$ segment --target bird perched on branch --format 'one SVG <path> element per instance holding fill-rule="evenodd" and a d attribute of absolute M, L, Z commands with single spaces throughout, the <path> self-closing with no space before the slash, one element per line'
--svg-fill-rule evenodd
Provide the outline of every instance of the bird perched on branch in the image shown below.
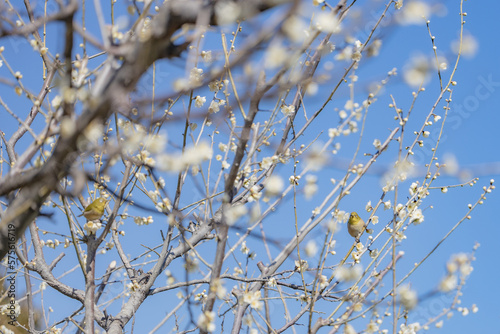
<path fill-rule="evenodd" d="M 359 238 L 359 237 L 363 232 L 365 227 L 365 223 L 359 216 L 356 212 L 352 212 L 350 215 L 348 222 L 348 231 L 351 236 L 357 239 Z"/>
<path fill-rule="evenodd" d="M 88 221 L 98 220 L 99 219 L 103 216 L 105 209 L 106 206 L 109 201 L 102 197 L 99 197 L 86 207 L 84 211 L 80 216 L 84 216 L 87 220 Z"/>

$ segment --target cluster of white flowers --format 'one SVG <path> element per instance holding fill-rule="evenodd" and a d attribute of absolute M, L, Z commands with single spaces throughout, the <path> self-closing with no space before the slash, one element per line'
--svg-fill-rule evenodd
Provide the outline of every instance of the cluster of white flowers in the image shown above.
<path fill-rule="evenodd" d="M 261 310 L 263 306 L 263 302 L 261 300 L 261 292 L 260 290 L 253 292 L 249 291 L 243 294 L 243 302 L 250 305 L 250 307 L 257 310 Z"/>
<path fill-rule="evenodd" d="M 282 178 L 279 176 L 273 175 L 268 178 L 268 179 L 265 186 L 266 195 L 269 196 L 276 196 L 281 195 L 284 187 L 284 182 Z"/>
<path fill-rule="evenodd" d="M 95 220 L 93 221 L 87 221 L 83 228 L 89 235 L 94 234 L 95 234 L 97 230 L 99 230 L 102 226 L 101 222 L 99 220 Z"/>
<path fill-rule="evenodd" d="M 305 22 L 301 18 L 296 15 L 290 17 L 283 23 L 282 28 L 291 41 L 296 42 L 301 42 L 309 35 L 309 31 L 307 26 Z"/>
<path fill-rule="evenodd" d="M 9 329 L 4 325 L 0 325 L 0 333 L 5 334 L 15 334 L 15 332 Z M 1 67 L 1 62 L 0 65 Z"/>
<path fill-rule="evenodd" d="M 346 223 L 348 220 L 350 215 L 351 214 L 343 210 L 340 210 L 336 209 L 332 214 L 333 219 L 340 223 Z"/>
<path fill-rule="evenodd" d="M 424 220 L 424 216 L 421 209 L 414 209 L 410 214 L 410 222 L 416 225 L 421 224 Z"/>
<path fill-rule="evenodd" d="M 230 169 L 231 165 L 232 164 L 230 164 L 225 160 L 223 161 L 222 161 L 221 165 L 222 169 L 226 170 Z"/>
<path fill-rule="evenodd" d="M 133 280 L 133 281 L 127 284 L 126 286 L 129 291 L 127 294 L 130 295 L 130 293 L 132 293 L 140 289 L 140 286 L 136 280 Z"/>
<path fill-rule="evenodd" d="M 421 328 L 420 324 L 417 322 L 406 325 L 407 324 L 401 324 L 400 329 L 401 330 L 397 333 L 400 334 L 416 334 Z"/>
<path fill-rule="evenodd" d="M 440 281 L 439 289 L 444 292 L 448 292 L 454 290 L 458 285 L 459 276 L 463 280 L 467 278 L 473 270 L 471 263 L 473 257 L 464 253 L 461 253 L 453 255 L 446 265 L 447 275 Z"/>
<path fill-rule="evenodd" d="M 226 80 L 222 80 L 224 81 L 218 80 L 214 80 L 216 81 L 213 81 L 208 84 L 209 90 L 213 92 L 217 92 L 223 88 L 223 87 L 228 85 L 230 81 Z"/>
<path fill-rule="evenodd" d="M 363 271 L 362 267 L 360 265 L 357 265 L 353 266 L 341 266 L 335 269 L 334 274 L 335 279 L 345 282 L 349 281 L 353 281 L 358 279 L 360 278 Z"/>
<path fill-rule="evenodd" d="M 341 31 L 341 27 L 340 23 L 338 19 L 333 13 L 329 12 L 322 12 L 315 16 L 314 23 L 314 27 L 319 31 L 326 33 L 338 33 Z"/>
<path fill-rule="evenodd" d="M 315 145 L 313 145 L 307 152 L 307 154 L 305 158 L 306 168 L 312 171 L 318 171 L 320 170 L 327 164 L 328 160 L 328 156 L 319 146 Z"/>
<path fill-rule="evenodd" d="M 311 199 L 318 190 L 317 179 L 318 178 L 314 175 L 307 175 L 306 178 L 306 184 L 304 187 L 304 194 L 306 199 Z"/>
<path fill-rule="evenodd" d="M 239 275 L 243 274 L 243 270 L 239 267 L 234 267 L 233 271 L 235 276 L 239 276 Z"/>
<path fill-rule="evenodd" d="M 271 44 L 268 48 L 266 52 L 265 61 L 265 68 L 273 69 L 282 66 L 290 57 L 290 52 L 280 42 L 276 42 Z M 282 106 L 282 112 L 287 116 L 283 110 Z M 293 111 L 288 114 L 293 114 L 294 110 Z"/>
<path fill-rule="evenodd" d="M 45 241 L 42 240 L 41 242 L 42 246 L 46 246 L 50 248 L 55 249 L 60 243 L 60 241 L 56 239 L 54 241 L 50 239 L 49 239 Z"/>
<path fill-rule="evenodd" d="M 151 17 L 147 16 L 142 22 L 142 26 L 139 32 L 139 37 L 140 41 L 144 42 L 150 38 L 151 34 Z"/>
<path fill-rule="evenodd" d="M 461 47 L 461 55 L 466 57 L 469 58 L 473 58 L 476 54 L 479 48 L 479 44 L 476 38 L 469 33 L 467 33 L 463 35 L 461 43 L 459 39 L 452 42 L 451 47 L 452 51 L 457 54 L 458 54 L 460 50 L 460 45 Z"/>
<path fill-rule="evenodd" d="M 307 243 L 304 250 L 307 257 L 314 257 L 317 253 L 318 252 L 318 248 L 317 243 L 313 240 L 311 240 L 307 242 Z"/>
<path fill-rule="evenodd" d="M 231 207 L 224 211 L 225 219 L 225 223 L 230 226 L 234 225 L 240 218 L 248 213 L 248 212 L 247 208 L 243 205 L 237 205 L 239 204 L 231 206 Z"/>
<path fill-rule="evenodd" d="M 218 25 L 224 25 L 234 23 L 239 17 L 243 9 L 240 4 L 228 1 L 224 1 L 220 2 L 217 2 L 215 6 L 215 14 L 217 21 Z"/>
<path fill-rule="evenodd" d="M 367 325 L 366 329 L 366 333 L 373 334 L 371 333 L 375 333 L 379 331 L 379 327 L 377 323 L 375 321 L 371 320 Z"/>
<path fill-rule="evenodd" d="M 203 331 L 211 332 L 215 331 L 216 327 L 214 322 L 215 320 L 215 313 L 212 311 L 206 311 L 199 315 L 199 317 L 197 323 L 200 329 L 205 330 Z"/>
<path fill-rule="evenodd" d="M 195 102 L 195 107 L 198 107 L 199 108 L 203 106 L 206 101 L 206 97 L 197 96 L 194 98 Z"/>
<path fill-rule="evenodd" d="M 152 224 L 153 222 L 153 217 L 151 216 L 147 216 L 149 217 L 134 217 L 134 222 L 139 226 Z"/>
<path fill-rule="evenodd" d="M 272 277 L 266 282 L 267 287 L 268 286 L 271 287 L 275 287 L 277 286 L 277 282 L 276 278 Z"/>
<path fill-rule="evenodd" d="M 196 68 L 194 68 L 191 69 L 189 77 L 189 81 L 191 85 L 191 86 L 196 87 L 201 85 L 204 77 L 203 73 L 203 69 L 194 67 Z"/>
<path fill-rule="evenodd" d="M 278 156 L 275 155 L 271 157 L 264 157 L 260 163 L 259 164 L 262 169 L 267 169 L 271 167 L 273 163 L 274 164 L 275 164 L 280 161 L 279 160 Z"/>
<path fill-rule="evenodd" d="M 215 280 L 213 285 L 211 288 L 213 292 L 214 290 L 218 299 L 223 299 L 226 297 L 227 291 L 227 290 L 223 285 L 220 279 L 216 279 L 218 280 Z"/>
<path fill-rule="evenodd" d="M 423 1 L 414 1 L 408 2 L 403 8 L 402 4 L 403 1 L 400 1 L 401 5 L 398 5 L 398 9 L 402 8 L 404 9 L 396 17 L 397 22 L 402 25 L 421 25 L 425 24 L 426 20 L 430 18 L 432 13 L 432 9 L 429 4 Z"/>
<path fill-rule="evenodd" d="M 243 241 L 241 245 L 240 251 L 244 254 L 248 255 L 250 251 L 251 250 L 247 247 L 246 242 L 247 241 Z"/>
<path fill-rule="evenodd" d="M 10 303 L 3 305 L 0 306 L 0 315 L 8 315 L 6 316 L 14 315 L 16 319 L 17 318 L 18 318 L 21 313 L 21 309 L 20 305 L 17 301 L 14 301 L 14 309 L 13 307 L 14 314 L 11 314 L 12 308 L 12 304 Z"/>
<path fill-rule="evenodd" d="M 430 81 L 433 71 L 433 60 L 423 55 L 415 55 L 403 68 L 403 78 L 406 84 L 407 84 L 411 87 L 417 88 L 428 83 Z"/>
<path fill-rule="evenodd" d="M 418 302 L 418 298 L 417 293 L 416 291 L 411 289 L 408 285 L 404 285 L 406 286 L 401 286 L 398 290 L 399 302 L 408 310 L 414 309 Z"/>
<path fill-rule="evenodd" d="M 303 272 L 307 270 L 309 266 L 306 260 L 295 260 L 294 262 L 295 266 L 295 270 L 301 272 Z"/>
<path fill-rule="evenodd" d="M 261 187 L 257 185 L 253 185 L 250 189 L 250 197 L 249 195 L 247 199 L 249 203 L 250 202 L 258 201 L 261 197 L 262 196 Z"/>
<path fill-rule="evenodd" d="M 50 334 L 60 334 L 62 333 L 62 329 L 60 329 L 62 328 L 52 327 L 48 329 L 47 333 Z"/>
<path fill-rule="evenodd" d="M 328 280 L 326 276 L 324 275 L 320 275 L 318 279 L 318 282 L 321 289 L 323 289 L 327 287 L 329 283 L 328 284 Z"/>
<path fill-rule="evenodd" d="M 194 272 L 198 270 L 199 261 L 196 254 L 194 252 L 190 251 L 185 259 L 185 264 L 184 262 L 183 266 L 189 273 Z"/>
<path fill-rule="evenodd" d="M 225 105 L 226 103 L 227 102 L 223 99 L 215 99 L 213 100 L 212 100 L 208 109 L 209 113 L 216 113 L 220 111 L 220 107 Z"/>
<path fill-rule="evenodd" d="M 145 158 L 150 156 L 150 153 L 156 154 L 163 151 L 167 142 L 167 137 L 165 133 L 155 134 L 149 134 L 142 124 L 135 124 L 127 120 L 119 119 L 118 122 L 118 126 L 121 131 L 121 135 L 120 142 L 123 148 L 128 154 L 132 154 L 138 150 L 142 150 L 136 157 L 140 160 L 144 160 Z"/>
<path fill-rule="evenodd" d="M 169 198 L 163 198 L 162 200 L 157 202 L 155 206 L 158 211 L 161 212 L 166 212 L 171 211 L 173 207 Z"/>
<path fill-rule="evenodd" d="M 334 138 L 340 135 L 340 132 L 338 128 L 329 128 L 328 131 L 328 135 L 330 138 Z"/>
<path fill-rule="evenodd" d="M 396 161 L 392 170 L 390 170 L 383 176 L 382 181 L 383 188 L 382 188 L 384 192 L 388 192 L 394 189 L 395 184 L 400 181 L 403 182 L 410 176 L 412 175 L 414 168 L 414 163 L 406 159 L 401 161 Z"/>
<path fill-rule="evenodd" d="M 299 181 L 301 177 L 300 175 L 293 175 L 289 177 L 289 180 L 290 184 L 295 185 L 299 185 Z"/>
<path fill-rule="evenodd" d="M 281 107 L 281 112 L 286 116 L 290 116 L 294 114 L 296 110 L 295 111 L 295 106 L 291 105 L 289 105 L 283 104 Z"/>
<path fill-rule="evenodd" d="M 212 51 L 210 50 L 208 51 L 202 51 L 200 54 L 202 58 L 205 63 L 211 63 L 212 61 Z"/>
<path fill-rule="evenodd" d="M 362 56 L 361 52 L 363 47 L 363 44 L 358 40 L 357 39 L 354 43 L 353 50 L 351 57 L 351 59 L 357 62 L 359 62 L 360 61 Z"/>
<path fill-rule="evenodd" d="M 188 167 L 192 165 L 197 165 L 207 160 L 211 159 L 213 154 L 212 149 L 207 143 L 201 141 L 198 145 L 187 148 L 182 154 L 162 154 L 158 155 L 157 160 L 157 167 L 162 170 L 176 172 L 181 171 Z"/>

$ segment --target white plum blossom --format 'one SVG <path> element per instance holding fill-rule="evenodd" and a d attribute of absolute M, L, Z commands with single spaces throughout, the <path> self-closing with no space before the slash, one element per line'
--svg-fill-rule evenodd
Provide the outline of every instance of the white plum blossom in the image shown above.
<path fill-rule="evenodd" d="M 294 42 L 300 42 L 304 40 L 307 36 L 306 32 L 308 27 L 302 19 L 297 16 L 291 16 L 283 23 L 282 28 L 288 37 Z"/>
<path fill-rule="evenodd" d="M 352 281 L 356 280 L 361 276 L 362 272 L 363 271 L 361 266 L 359 265 L 355 265 L 357 266 L 342 266 L 335 269 L 334 274 L 335 278 L 340 281 Z"/>
<path fill-rule="evenodd" d="M 214 323 L 215 319 L 215 313 L 212 311 L 206 311 L 203 313 L 201 313 L 198 319 L 197 324 L 200 328 L 201 329 L 208 332 L 214 332 L 216 328 L 216 327 Z"/>
<path fill-rule="evenodd" d="M 458 277 L 455 275 L 448 275 L 443 279 L 442 279 L 439 285 L 439 290 L 443 292 L 448 292 L 454 290 L 458 285 Z"/>
<path fill-rule="evenodd" d="M 283 46 L 279 43 L 273 43 L 268 49 L 266 53 L 265 60 L 265 67 L 271 69 L 276 68 L 283 65 L 290 57 L 289 51 Z"/>
<path fill-rule="evenodd" d="M 101 222 L 99 220 L 96 220 L 92 221 L 87 221 L 83 228 L 89 234 L 95 234 L 97 230 L 99 230 L 102 226 Z"/>
<path fill-rule="evenodd" d="M 219 143 L 218 147 L 220 151 L 221 150 L 222 152 L 226 152 L 227 150 L 227 145 L 223 143 Z"/>
<path fill-rule="evenodd" d="M 247 247 L 246 242 L 247 241 L 243 241 L 241 247 L 240 246 L 240 251 L 244 254 L 248 255 L 250 251 L 251 250 Z"/>
<path fill-rule="evenodd" d="M 224 25 L 228 24 L 233 23 L 237 20 L 240 15 L 242 11 L 242 7 L 237 3 L 230 1 L 218 1 L 215 6 L 215 14 L 217 21 L 218 25 Z"/>
<path fill-rule="evenodd" d="M 206 101 L 206 97 L 196 96 L 195 99 L 195 107 L 198 107 L 199 108 L 203 106 Z"/>
<path fill-rule="evenodd" d="M 328 285 L 328 280 L 326 276 L 324 275 L 320 275 L 318 279 L 318 282 L 321 289 L 323 289 L 327 287 Z"/>
<path fill-rule="evenodd" d="M 424 220 L 424 216 L 421 209 L 417 209 L 413 211 L 410 216 L 410 220 L 413 224 L 417 225 L 423 222 Z"/>
<path fill-rule="evenodd" d="M 256 185 L 255 185 L 250 188 L 250 195 L 248 198 L 248 202 L 258 201 L 261 198 L 262 194 L 260 186 Z"/>
<path fill-rule="evenodd" d="M 260 290 L 253 292 L 249 291 L 244 294 L 243 297 L 243 302 L 249 304 L 251 308 L 258 310 L 261 310 L 263 306 L 263 302 L 259 299 L 261 299 L 261 291 Z"/>
<path fill-rule="evenodd" d="M 399 333 L 402 334 L 416 334 L 421 328 L 420 324 L 417 322 L 406 325 L 405 324 L 401 324 Z"/>
<path fill-rule="evenodd" d="M 294 114 L 295 112 L 295 107 L 292 105 L 282 105 L 281 108 L 281 112 L 286 116 L 290 116 Z"/>
<path fill-rule="evenodd" d="M 410 1 L 402 7 L 402 11 L 396 17 L 397 22 L 402 25 L 421 25 L 425 24 L 426 20 L 430 18 L 432 11 L 431 7 L 426 2 L 422 1 Z"/>
<path fill-rule="evenodd" d="M 190 72 L 189 81 L 190 84 L 195 87 L 200 86 L 203 80 L 203 69 L 197 68 L 192 68 Z"/>
<path fill-rule="evenodd" d="M 226 101 L 222 99 L 218 99 L 220 100 L 212 100 L 210 105 L 208 109 L 209 112 L 212 113 L 216 113 L 220 111 L 220 106 L 221 106 L 225 105 Z"/>
<path fill-rule="evenodd" d="M 234 205 L 229 208 L 229 209 L 225 211 L 225 214 L 226 224 L 230 226 L 234 225 L 240 218 L 248 213 L 248 212 L 247 208 L 243 205 Z"/>
<path fill-rule="evenodd" d="M 222 163 L 222 168 L 226 170 L 230 168 L 231 166 L 225 159 Z"/>
<path fill-rule="evenodd" d="M 306 256 L 310 257 L 314 257 L 318 251 L 318 247 L 315 241 L 313 240 L 311 240 L 307 242 L 305 249 Z"/>
<path fill-rule="evenodd" d="M 340 32 L 341 28 L 340 29 L 340 24 L 336 16 L 331 13 L 326 12 L 322 12 L 317 15 L 316 14 L 314 25 L 315 23 L 315 28 L 320 31 L 326 33 L 336 33 Z"/>
<path fill-rule="evenodd" d="M 311 199 L 318 190 L 317 179 L 318 178 L 314 175 L 307 175 L 306 178 L 306 184 L 304 187 L 304 194 L 306 199 Z"/>
<path fill-rule="evenodd" d="M 309 266 L 306 260 L 295 260 L 294 262 L 295 266 L 295 270 L 301 272 L 302 272 L 306 271 L 309 267 Z"/>
<path fill-rule="evenodd" d="M 213 153 L 212 149 L 208 144 L 204 142 L 200 142 L 198 145 L 186 148 L 183 154 L 162 154 L 158 156 L 157 161 L 157 166 L 160 170 L 176 172 L 183 170 L 188 167 L 192 165 L 196 165 L 201 163 L 212 158 Z"/>
<path fill-rule="evenodd" d="M 398 290 L 399 300 L 402 305 L 408 310 L 414 309 L 418 302 L 417 292 L 416 291 L 411 289 L 408 285 L 404 285 L 406 286 L 401 286 Z"/>
<path fill-rule="evenodd" d="M 12 305 L 13 304 L 9 303 L 0 306 L 0 315 L 10 315 Z M 21 312 L 21 308 L 20 305 L 17 300 L 14 302 L 13 314 L 16 318 L 20 316 Z"/>
<path fill-rule="evenodd" d="M 328 135 L 331 139 L 332 138 L 339 136 L 340 134 L 339 130 L 336 128 L 331 128 L 329 129 L 328 130 Z"/>
<path fill-rule="evenodd" d="M 281 194 L 283 190 L 284 186 L 284 182 L 282 178 L 278 176 L 272 175 L 267 181 L 265 188 L 266 192 L 266 195 L 271 196 L 277 196 Z"/>
<path fill-rule="evenodd" d="M 428 83 L 431 77 L 433 63 L 431 63 L 431 60 L 426 57 L 422 55 L 417 55 L 410 59 L 409 63 L 404 66 L 403 71 L 403 77 L 405 82 L 411 87 L 417 88 L 421 85 L 424 85 Z"/>
<path fill-rule="evenodd" d="M 201 54 L 200 54 L 204 62 L 209 63 L 212 61 L 212 51 L 202 51 Z"/>
<path fill-rule="evenodd" d="M 134 217 L 134 221 L 137 225 L 141 226 L 144 225 L 148 225 L 153 223 L 153 217 L 151 216 L 147 216 L 149 217 Z"/>

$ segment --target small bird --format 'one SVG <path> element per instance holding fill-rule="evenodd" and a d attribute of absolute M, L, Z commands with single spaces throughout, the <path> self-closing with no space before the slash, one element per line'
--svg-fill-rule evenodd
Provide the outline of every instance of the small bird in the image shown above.
<path fill-rule="evenodd" d="M 357 239 L 363 233 L 365 224 L 364 222 L 359 216 L 356 212 L 352 212 L 350 215 L 348 222 L 348 231 L 351 236 Z"/>
<path fill-rule="evenodd" d="M 82 214 L 87 220 L 87 221 L 91 221 L 100 219 L 103 215 L 104 213 L 105 207 L 109 201 L 109 200 L 104 199 L 103 197 L 98 197 L 100 198 L 95 199 L 92 203 L 87 206 Z"/>

